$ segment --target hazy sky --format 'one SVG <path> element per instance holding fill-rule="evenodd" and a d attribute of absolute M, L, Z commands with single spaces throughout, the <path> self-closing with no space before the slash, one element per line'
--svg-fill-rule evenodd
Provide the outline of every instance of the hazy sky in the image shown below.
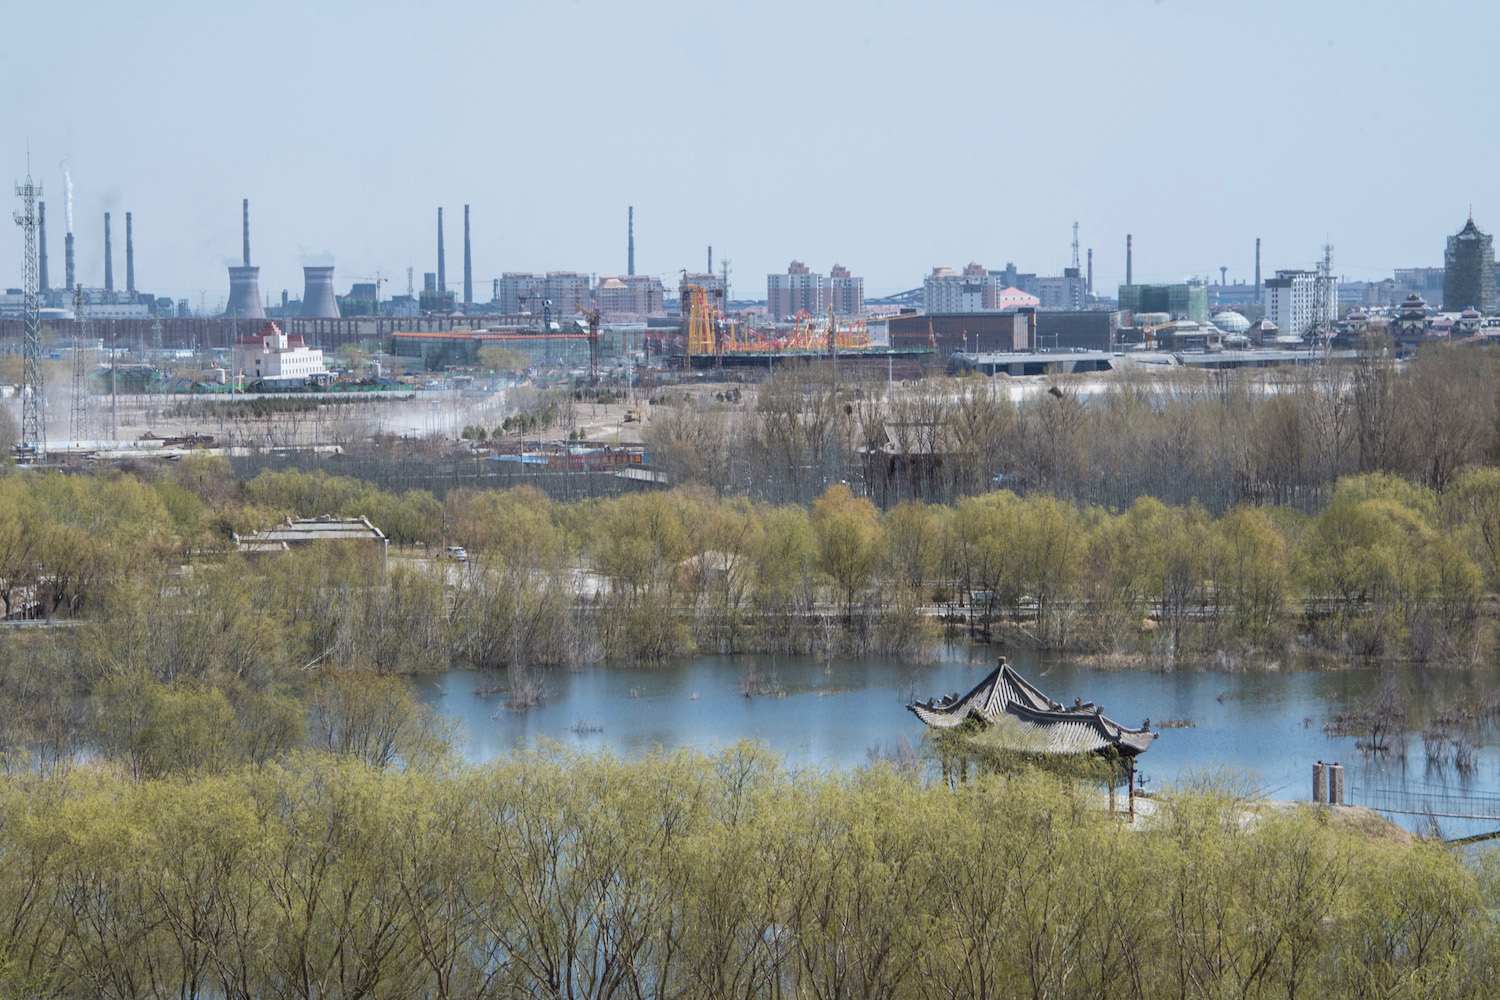
<path fill-rule="evenodd" d="M 124 287 L 124 211 L 134 212 L 138 288 L 213 306 L 228 295 L 224 266 L 240 259 L 240 198 L 251 198 L 252 250 L 264 293 L 301 295 L 301 264 L 335 258 L 338 289 L 377 270 L 404 291 L 406 269 L 436 271 L 435 208 L 445 207 L 448 279 L 462 293 L 462 205 L 471 204 L 476 299 L 503 270 L 625 272 L 627 205 L 636 206 L 637 271 L 664 277 L 728 258 L 735 297 L 764 297 L 765 275 L 798 258 L 824 274 L 837 262 L 864 276 L 868 297 L 914 287 L 932 265 L 977 262 L 1051 274 L 1068 265 L 1074 219 L 1103 291 L 1123 279 L 1125 233 L 1134 233 L 1136 280 L 1253 276 L 1255 236 L 1264 238 L 1264 268 L 1309 266 L 1331 239 L 1337 272 L 1353 279 L 1379 278 L 1397 266 L 1435 265 L 1470 208 L 1484 230 L 1500 229 L 1490 44 L 1500 26 L 1500 3 L 1473 2 L 1081 2 L 598 2 L 195 2 L 12 3 L 4 16 L 2 179 L 24 176 L 27 146 L 48 207 L 49 267 L 54 285 L 63 282 L 64 159 L 71 168 L 80 281 L 102 285 L 102 212 L 113 211 L 116 287 Z M 6 215 L 0 284 L 20 284 L 22 240 Z"/>

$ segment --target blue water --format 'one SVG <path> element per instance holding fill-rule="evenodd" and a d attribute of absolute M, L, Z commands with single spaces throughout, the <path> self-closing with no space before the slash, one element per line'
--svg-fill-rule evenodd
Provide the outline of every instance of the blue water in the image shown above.
<path fill-rule="evenodd" d="M 508 708 L 503 680 L 460 670 L 416 682 L 435 708 L 461 722 L 468 757 L 485 761 L 541 736 L 567 745 L 634 755 L 662 747 L 716 747 L 744 739 L 759 740 L 796 763 L 853 767 L 867 762 L 872 748 L 891 749 L 903 736 L 919 747 L 925 728 L 904 706 L 911 701 L 970 689 L 994 666 L 992 647 L 953 647 L 933 666 L 916 667 L 882 659 L 819 662 L 808 658 L 700 657 L 651 668 L 593 668 L 545 673 L 546 698 L 525 712 Z M 1324 733 L 1330 711 L 1369 697 L 1393 668 L 1310 669 L 1230 674 L 1181 670 L 1167 674 L 1137 670 L 1099 670 L 1062 657 L 1012 651 L 1009 659 L 1025 676 L 1058 701 L 1093 700 L 1115 721 L 1136 727 L 1147 716 L 1161 736 L 1138 764 L 1147 789 L 1164 788 L 1207 772 L 1231 772 L 1236 782 L 1272 799 L 1309 800 L 1313 761 L 1343 762 L 1352 802 L 1373 802 L 1377 789 L 1462 796 L 1500 793 L 1500 751 L 1492 731 L 1471 773 L 1427 766 L 1420 733 L 1412 733 L 1405 754 L 1371 758 L 1356 749 L 1354 739 Z M 1401 668 L 1394 674 L 1412 693 L 1415 729 L 1421 727 L 1424 707 L 1495 689 L 1500 673 Z M 746 697 L 742 683 L 749 671 L 783 694 Z M 1443 819 L 1449 836 L 1500 826 Z M 1414 829 L 1426 824 L 1422 817 L 1391 817 Z M 1162 728 L 1167 720 L 1188 720 L 1192 727 Z M 501 692 L 480 696 L 478 689 L 497 686 Z"/>

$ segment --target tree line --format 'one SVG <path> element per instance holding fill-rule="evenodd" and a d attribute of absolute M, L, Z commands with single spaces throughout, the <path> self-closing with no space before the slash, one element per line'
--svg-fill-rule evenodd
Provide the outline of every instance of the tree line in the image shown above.
<path fill-rule="evenodd" d="M 346 756 L 313 753 L 226 772 L 135 781 L 102 767 L 40 775 L 11 768 L 0 784 L 0 993 L 13 998 L 372 997 L 736 998 L 1245 997 L 1473 997 L 1493 995 L 1500 981 L 1494 912 L 1500 897 L 1494 866 L 1435 845 L 1380 838 L 1314 808 L 1254 811 L 1210 785 L 1167 795 L 1150 824 L 1131 830 L 1100 808 L 1096 786 L 1033 772 L 981 777 L 951 789 L 884 765 L 845 773 L 794 769 L 746 744 L 708 755 L 685 750 L 628 761 L 541 747 L 477 768 L 438 761 L 393 769 Z"/>
<path fill-rule="evenodd" d="M 1369 472 L 1393 473 L 1441 492 L 1463 470 L 1495 460 L 1500 412 L 1494 351 L 1462 345 L 1435 345 L 1401 361 L 1387 339 L 1365 341 L 1354 364 L 1263 370 L 1129 369 L 1107 375 L 1054 376 L 1050 391 L 1012 397 L 1012 379 L 978 374 L 894 384 L 821 366 L 782 369 L 760 386 L 754 403 L 743 406 L 667 393 L 644 432 L 654 463 L 676 483 L 702 483 L 721 495 L 743 494 L 775 503 L 810 502 L 829 485 L 843 481 L 884 508 L 908 500 L 949 503 L 1002 486 L 1022 494 L 1034 492 L 1119 509 L 1146 495 L 1174 505 L 1197 503 L 1216 513 L 1244 504 L 1281 504 L 1316 513 L 1341 477 Z"/>

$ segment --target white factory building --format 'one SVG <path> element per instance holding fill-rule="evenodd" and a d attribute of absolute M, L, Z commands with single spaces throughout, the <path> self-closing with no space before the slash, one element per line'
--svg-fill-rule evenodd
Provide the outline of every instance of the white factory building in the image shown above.
<path fill-rule="evenodd" d="M 236 376 L 249 380 L 284 381 L 290 383 L 302 383 L 323 378 L 329 374 L 323 363 L 323 351 L 308 348 L 301 334 L 289 336 L 274 322 L 266 322 L 256 334 L 241 337 L 233 346 L 232 357 L 233 372 Z"/>

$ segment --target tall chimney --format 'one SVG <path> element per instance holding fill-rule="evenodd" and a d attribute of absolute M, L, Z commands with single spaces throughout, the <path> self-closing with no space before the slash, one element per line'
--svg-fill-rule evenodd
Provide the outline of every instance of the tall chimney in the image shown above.
<path fill-rule="evenodd" d="M 104 282 L 106 292 L 113 292 L 113 284 L 110 220 L 110 213 L 104 213 L 105 233 Z"/>
<path fill-rule="evenodd" d="M 225 317 L 262 319 L 266 316 L 258 288 L 258 268 L 250 265 L 248 198 L 243 200 L 243 265 L 239 267 L 229 267 L 230 291 Z"/>
<path fill-rule="evenodd" d="M 68 289 L 76 287 L 75 282 L 74 251 L 74 237 L 71 231 L 65 234 L 65 275 Z"/>
<path fill-rule="evenodd" d="M 132 295 L 135 291 L 133 256 L 133 232 L 132 213 L 127 211 L 126 216 L 127 231 L 126 236 L 126 291 Z"/>
<path fill-rule="evenodd" d="M 1256 242 L 1255 267 L 1255 301 L 1261 301 L 1262 295 L 1261 249 L 1261 238 L 1257 237 Z"/>
<path fill-rule="evenodd" d="M 1090 247 L 1087 252 L 1087 281 L 1086 290 L 1088 295 L 1094 295 L 1093 262 L 1093 251 Z"/>
<path fill-rule="evenodd" d="M 436 289 L 438 293 L 439 312 L 446 312 L 446 301 L 445 260 L 443 230 L 443 210 L 440 206 L 438 210 L 438 251 L 436 281 Z"/>
<path fill-rule="evenodd" d="M 1133 285 L 1132 255 L 1133 257 L 1132 240 L 1132 235 L 1127 233 L 1126 285 Z"/>
<path fill-rule="evenodd" d="M 464 309 L 465 313 L 469 312 L 473 298 L 470 235 L 469 205 L 465 204 L 464 209 Z"/>
<path fill-rule="evenodd" d="M 49 289 L 49 282 L 47 260 L 47 250 L 45 226 L 45 202 L 38 202 L 38 216 L 39 264 L 38 286 L 41 293 L 46 293 Z"/>
<path fill-rule="evenodd" d="M 712 247 L 710 244 L 707 249 L 707 273 L 711 275 L 713 273 L 712 260 Z"/>
<path fill-rule="evenodd" d="M 635 250 L 633 232 L 633 205 L 628 210 L 628 265 L 627 274 L 631 276 L 635 275 Z"/>

